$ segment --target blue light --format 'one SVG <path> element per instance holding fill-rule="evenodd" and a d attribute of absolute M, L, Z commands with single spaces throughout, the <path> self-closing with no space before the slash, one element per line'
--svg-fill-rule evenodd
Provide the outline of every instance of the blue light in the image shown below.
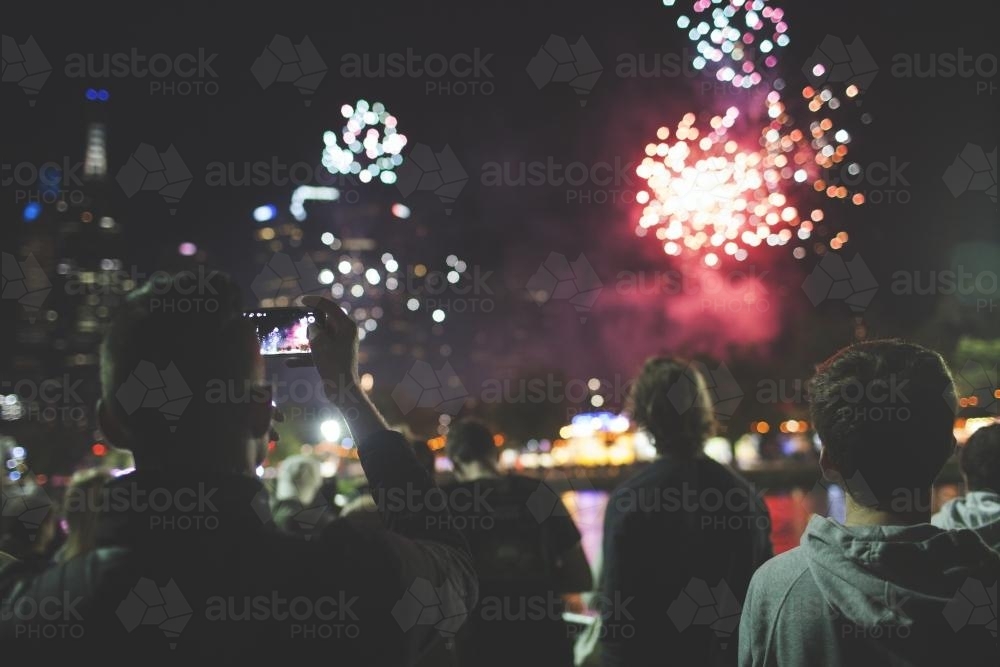
<path fill-rule="evenodd" d="M 31 222 L 36 220 L 40 215 L 42 208 L 40 203 L 33 202 L 26 205 L 23 212 L 23 218 L 25 222 Z"/>
<path fill-rule="evenodd" d="M 277 216 L 277 208 L 273 205 L 262 205 L 253 210 L 253 216 L 255 221 L 260 223 L 267 222 L 273 219 Z"/>
<path fill-rule="evenodd" d="M 105 89 L 100 89 L 98 92 L 98 99 L 103 102 L 107 101 L 110 97 L 109 92 Z"/>
<path fill-rule="evenodd" d="M 101 89 L 87 88 L 85 95 L 87 100 L 105 102 L 109 100 L 110 96 L 109 91 L 105 89 Z"/>
<path fill-rule="evenodd" d="M 86 91 L 86 98 L 91 101 L 97 100 L 98 94 L 97 90 L 89 87 Z"/>

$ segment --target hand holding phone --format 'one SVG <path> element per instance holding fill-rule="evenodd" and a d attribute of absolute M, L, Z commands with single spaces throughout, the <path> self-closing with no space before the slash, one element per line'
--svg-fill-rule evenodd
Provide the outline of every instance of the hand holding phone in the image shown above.
<path fill-rule="evenodd" d="M 308 326 L 322 321 L 325 316 L 322 312 L 309 308 L 293 308 L 260 309 L 245 312 L 243 316 L 255 326 L 256 334 L 260 347 L 260 354 L 264 357 L 281 357 L 299 364 L 309 364 L 312 360 L 312 348 L 308 334 Z"/>

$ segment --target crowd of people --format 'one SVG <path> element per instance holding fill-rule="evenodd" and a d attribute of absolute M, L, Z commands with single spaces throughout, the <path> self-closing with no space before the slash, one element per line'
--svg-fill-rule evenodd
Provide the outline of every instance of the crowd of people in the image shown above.
<path fill-rule="evenodd" d="M 338 513 L 315 460 L 300 455 L 286 460 L 270 494 L 254 472 L 265 458 L 275 415 L 255 334 L 243 318 L 239 289 L 223 274 L 211 275 L 212 308 L 172 307 L 201 297 L 164 276 L 129 295 L 101 345 L 100 427 L 110 443 L 133 454 L 136 471 L 114 478 L 102 472 L 82 472 L 33 532 L 7 515 L 0 541 L 0 651 L 13 661 L 94 658 L 104 663 L 208 661 L 251 664 L 315 657 L 342 664 L 501 667 L 716 665 L 1000 665 L 997 637 L 997 585 L 1000 569 L 1000 423 L 980 429 L 958 450 L 952 428 L 957 398 L 950 373 L 939 353 L 894 339 L 855 343 L 819 366 L 809 388 L 811 419 L 822 445 L 819 465 L 824 478 L 846 489 L 846 520 L 812 516 L 798 547 L 775 557 L 763 491 L 702 452 L 717 427 L 705 378 L 679 358 L 657 357 L 646 362 L 634 384 L 628 409 L 656 447 L 658 458 L 612 492 L 605 512 L 601 555 L 592 565 L 584 555 L 580 532 L 557 493 L 545 493 L 538 480 L 503 471 L 490 427 L 472 418 L 453 422 L 445 450 L 455 469 L 446 484 L 436 485 L 433 453 L 389 426 L 358 381 L 358 329 L 336 304 L 319 298 L 308 303 L 325 315 L 309 332 L 315 366 L 330 401 L 346 419 L 368 482 L 362 495 Z M 142 360 L 160 369 L 174 365 L 193 392 L 181 419 L 169 421 L 155 410 L 126 411 L 115 397 Z M 966 494 L 931 512 L 932 483 L 956 452 L 965 478 Z M 871 411 L 889 385 L 905 387 L 906 412 Z M 197 389 L 219 380 L 246 388 L 240 400 L 211 400 Z M 566 622 L 567 611 L 589 611 L 581 627 Z"/>

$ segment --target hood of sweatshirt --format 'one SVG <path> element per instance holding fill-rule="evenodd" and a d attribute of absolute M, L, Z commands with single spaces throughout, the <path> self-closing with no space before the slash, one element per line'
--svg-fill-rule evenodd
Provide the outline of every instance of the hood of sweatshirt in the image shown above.
<path fill-rule="evenodd" d="M 988 548 L 976 533 L 968 530 L 947 531 L 928 524 L 905 526 L 845 526 L 827 518 L 813 516 L 802 539 L 803 551 L 810 571 L 824 599 L 838 615 L 858 625 L 869 627 L 887 626 L 908 627 L 941 622 L 942 609 L 969 580 L 994 581 L 1000 571 L 1000 555 Z"/>
<path fill-rule="evenodd" d="M 996 550 L 1000 550 L 1000 494 L 990 491 L 970 491 L 965 496 L 948 501 L 932 518 L 931 524 L 947 530 L 964 529 L 975 530 L 987 545 Z"/>

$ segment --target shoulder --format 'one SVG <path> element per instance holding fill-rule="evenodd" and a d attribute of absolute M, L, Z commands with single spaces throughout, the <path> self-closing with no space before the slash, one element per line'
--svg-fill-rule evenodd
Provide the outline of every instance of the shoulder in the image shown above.
<path fill-rule="evenodd" d="M 805 577 L 808 573 L 808 564 L 800 546 L 766 560 L 754 574 L 751 581 L 751 589 L 759 589 L 767 592 L 767 596 L 772 599 L 779 597 L 797 586 L 807 585 L 811 583 L 811 577 Z"/>

